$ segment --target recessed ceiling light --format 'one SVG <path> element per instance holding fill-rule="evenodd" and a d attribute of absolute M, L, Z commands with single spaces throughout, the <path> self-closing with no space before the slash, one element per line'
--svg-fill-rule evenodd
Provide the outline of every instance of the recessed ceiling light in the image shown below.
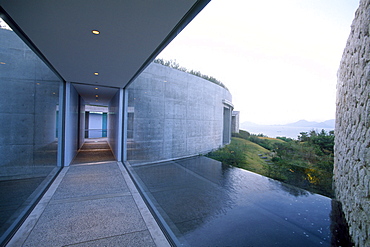
<path fill-rule="evenodd" d="M 100 33 L 100 31 L 96 30 L 92 30 L 92 33 L 96 35 L 99 35 Z"/>
<path fill-rule="evenodd" d="M 97 72 L 95 72 L 94 75 L 98 76 L 100 74 Z"/>
<path fill-rule="evenodd" d="M 97 90 L 98 88 L 99 87 L 94 88 Z"/>

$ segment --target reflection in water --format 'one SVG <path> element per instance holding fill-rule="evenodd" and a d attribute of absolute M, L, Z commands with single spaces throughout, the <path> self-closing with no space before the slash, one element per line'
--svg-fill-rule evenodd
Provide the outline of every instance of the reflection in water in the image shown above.
<path fill-rule="evenodd" d="M 133 166 L 131 170 L 146 194 L 167 225 L 175 235 L 177 243 L 183 246 L 299 246 L 330 246 L 332 235 L 330 231 L 330 217 L 332 200 L 326 197 L 310 193 L 306 191 L 241 169 L 223 165 L 219 162 L 203 157 L 195 157 L 168 162 L 139 166 Z"/>
<path fill-rule="evenodd" d="M 292 164 L 286 165 L 280 165 L 271 163 L 266 167 L 266 171 L 265 175 L 274 179 L 280 180 L 286 183 L 320 194 L 330 197 L 333 197 L 334 195 L 332 188 L 332 171 L 318 170 L 314 168 L 309 168 L 298 166 Z"/>
<path fill-rule="evenodd" d="M 294 196 L 298 197 L 299 196 L 307 196 L 312 194 L 314 194 L 310 192 L 294 186 L 284 183 L 282 183 L 276 180 L 270 179 L 269 180 L 270 182 L 274 184 L 274 186 L 278 186 L 279 187 L 283 190 Z"/>
<path fill-rule="evenodd" d="M 336 200 L 332 200 L 332 211 L 330 216 L 331 218 L 331 227 L 332 239 L 331 244 L 333 247 L 346 246 L 354 246 L 349 235 L 349 229 L 342 210 L 342 206 L 340 202 Z"/>

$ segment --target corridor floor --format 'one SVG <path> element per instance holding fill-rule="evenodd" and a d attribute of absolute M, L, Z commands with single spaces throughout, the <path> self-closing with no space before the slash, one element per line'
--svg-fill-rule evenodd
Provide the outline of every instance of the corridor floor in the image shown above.
<path fill-rule="evenodd" d="M 64 168 L 22 226 L 7 246 L 170 246 L 146 206 L 122 163 L 114 161 L 101 161 L 95 157 L 93 162 L 87 160 L 86 152 L 82 152 L 84 157 L 77 157 L 73 165 Z M 106 155 L 110 160 L 113 156 Z"/>
<path fill-rule="evenodd" d="M 77 157 L 73 160 L 72 164 L 88 163 L 92 162 L 113 161 L 115 160 L 114 156 L 106 139 L 107 138 L 98 138 L 94 139 L 87 139 L 79 151 Z"/>

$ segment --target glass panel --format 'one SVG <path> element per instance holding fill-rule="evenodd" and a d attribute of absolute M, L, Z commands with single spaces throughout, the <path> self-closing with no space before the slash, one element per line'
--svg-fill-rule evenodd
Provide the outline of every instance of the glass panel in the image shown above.
<path fill-rule="evenodd" d="M 57 136 L 58 110 L 60 81 L 53 73 L 23 42 L 12 30 L 0 29 L 0 90 L 1 94 L 0 103 L 0 157 L 0 243 L 4 240 L 10 229 L 25 213 L 36 200 L 53 174 L 57 173 L 57 151 L 58 143 Z"/>
<path fill-rule="evenodd" d="M 224 103 L 232 100 L 230 92 L 219 85 L 200 77 L 156 63 L 151 63 L 128 88 L 127 127 L 127 158 L 130 164 L 140 164 L 157 161 L 202 154 L 218 148 L 223 145 L 223 138 L 225 143 L 230 143 L 231 109 L 227 108 L 227 113 L 224 118 L 224 108 L 229 106 Z"/>

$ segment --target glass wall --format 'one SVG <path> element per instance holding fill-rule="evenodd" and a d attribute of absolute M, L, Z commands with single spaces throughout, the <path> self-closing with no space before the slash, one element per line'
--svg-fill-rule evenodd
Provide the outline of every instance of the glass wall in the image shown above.
<path fill-rule="evenodd" d="M 58 170 L 57 162 L 58 136 L 59 102 L 60 88 L 61 82 L 54 74 L 21 40 L 12 30 L 0 29 L 0 90 L 1 94 L 0 101 L 0 177 L 0 245 L 15 226 L 27 213 Z"/>
<path fill-rule="evenodd" d="M 206 153 L 230 142 L 231 128 L 231 105 L 232 97 L 228 90 L 214 83 L 204 79 L 160 64 L 152 63 L 146 68 L 128 88 L 127 129 L 127 158 L 131 165 L 191 156 Z"/>

